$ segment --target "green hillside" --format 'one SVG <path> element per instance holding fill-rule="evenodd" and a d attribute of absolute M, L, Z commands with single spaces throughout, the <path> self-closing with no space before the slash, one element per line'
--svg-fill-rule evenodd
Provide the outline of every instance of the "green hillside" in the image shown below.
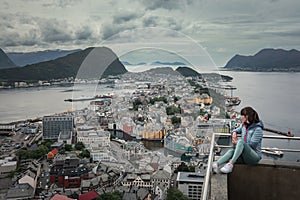
<path fill-rule="evenodd" d="M 78 71 L 83 61 L 94 48 L 91 47 L 84 50 L 76 52 L 60 58 L 50 61 L 33 64 L 22 67 L 13 68 L 0 70 L 0 80 L 5 81 L 33 81 L 42 80 L 61 79 L 71 77 L 76 77 Z M 126 73 L 127 71 L 124 66 L 119 60 L 115 54 L 110 49 L 105 47 L 101 47 L 99 52 L 104 54 L 109 57 L 115 59 L 107 68 L 102 77 L 109 75 L 116 75 Z"/>

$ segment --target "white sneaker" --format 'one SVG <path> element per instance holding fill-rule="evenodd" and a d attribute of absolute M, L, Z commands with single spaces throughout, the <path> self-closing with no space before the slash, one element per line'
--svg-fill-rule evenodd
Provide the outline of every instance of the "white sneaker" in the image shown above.
<path fill-rule="evenodd" d="M 231 173 L 233 169 L 233 165 L 231 163 L 227 163 L 227 164 L 223 166 L 220 170 L 221 172 L 226 174 Z"/>
<path fill-rule="evenodd" d="M 217 162 L 213 162 L 212 165 L 212 169 L 214 173 L 218 173 L 219 171 L 219 167 Z"/>

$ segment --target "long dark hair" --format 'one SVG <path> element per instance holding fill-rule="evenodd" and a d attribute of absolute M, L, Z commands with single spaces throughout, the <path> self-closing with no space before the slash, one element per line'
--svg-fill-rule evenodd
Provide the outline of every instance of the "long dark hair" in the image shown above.
<path fill-rule="evenodd" d="M 256 123 L 258 123 L 260 121 L 259 117 L 256 111 L 251 107 L 245 107 L 241 110 L 240 114 L 246 116 L 248 116 L 248 120 L 250 125 Z"/>

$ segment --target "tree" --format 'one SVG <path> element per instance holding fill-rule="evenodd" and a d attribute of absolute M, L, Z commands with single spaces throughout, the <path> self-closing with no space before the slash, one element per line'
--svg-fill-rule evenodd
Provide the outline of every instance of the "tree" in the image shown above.
<path fill-rule="evenodd" d="M 179 113 L 181 113 L 181 109 L 179 105 L 178 107 L 173 105 L 172 105 L 167 107 L 166 106 L 166 111 L 167 115 L 173 115 L 177 113 L 181 114 Z"/>
<path fill-rule="evenodd" d="M 181 124 L 181 118 L 179 117 L 173 116 L 171 119 L 172 124 L 175 125 Z"/>
<path fill-rule="evenodd" d="M 185 196 L 184 196 L 182 192 L 176 188 L 170 188 L 169 190 L 168 188 L 167 196 L 166 200 L 187 200 L 189 199 Z"/>
<path fill-rule="evenodd" d="M 176 96 L 172 97 L 174 98 L 174 102 L 177 102 L 180 98 Z"/>
<path fill-rule="evenodd" d="M 75 149 L 80 151 L 85 148 L 84 144 L 81 142 L 77 142 L 75 145 Z"/>
<path fill-rule="evenodd" d="M 132 102 L 133 104 L 133 110 L 137 111 L 140 105 L 142 105 L 142 103 L 140 99 L 136 99 Z"/>
<path fill-rule="evenodd" d="M 178 169 L 175 169 L 174 173 L 183 172 L 195 172 L 195 167 L 196 166 L 192 165 L 187 166 L 185 162 L 183 162 L 176 168 Z"/>
<path fill-rule="evenodd" d="M 66 151 L 71 151 L 72 149 L 72 145 L 68 144 L 65 144 L 65 148 L 64 146 L 65 150 Z"/>
<path fill-rule="evenodd" d="M 162 96 L 160 97 L 158 97 L 150 98 L 149 101 L 150 104 L 154 105 L 154 103 L 158 101 L 163 101 L 161 102 L 167 103 L 168 102 L 166 97 Z"/>
<path fill-rule="evenodd" d="M 175 169 L 174 173 L 175 171 L 175 173 L 180 172 L 189 172 L 189 167 L 183 162 L 176 168 L 178 169 Z"/>
<path fill-rule="evenodd" d="M 18 150 L 16 154 L 19 158 L 20 160 L 31 159 L 38 159 L 42 157 L 47 154 L 50 150 L 47 146 L 42 144 L 43 145 L 41 145 L 37 148 L 33 150 L 27 150 L 23 148 Z"/>
<path fill-rule="evenodd" d="M 90 152 L 89 151 L 85 149 L 85 150 L 82 151 L 79 155 L 79 157 L 84 158 L 90 158 Z"/>
<path fill-rule="evenodd" d="M 54 143 L 50 140 L 46 140 L 41 144 L 45 145 L 49 150 L 51 148 L 51 144 Z"/>
<path fill-rule="evenodd" d="M 190 172 L 195 172 L 195 166 L 193 165 L 189 165 L 188 168 Z"/>

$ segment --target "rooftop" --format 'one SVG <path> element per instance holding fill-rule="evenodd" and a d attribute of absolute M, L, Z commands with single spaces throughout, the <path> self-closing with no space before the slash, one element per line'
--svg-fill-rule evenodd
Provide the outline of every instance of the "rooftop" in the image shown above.
<path fill-rule="evenodd" d="M 204 177 L 205 175 L 201 173 L 184 172 L 178 172 L 177 179 L 178 182 L 182 182 L 199 183 L 203 183 L 204 181 Z"/>

